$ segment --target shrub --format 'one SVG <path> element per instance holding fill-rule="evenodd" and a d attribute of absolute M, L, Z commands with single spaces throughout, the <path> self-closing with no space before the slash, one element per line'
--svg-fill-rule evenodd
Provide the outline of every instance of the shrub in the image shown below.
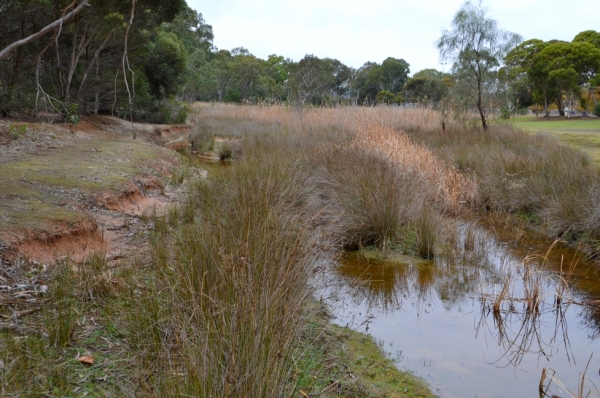
<path fill-rule="evenodd" d="M 232 159 L 233 153 L 232 145 L 228 142 L 221 142 L 219 149 L 219 158 L 221 161 L 230 160 Z"/>
<path fill-rule="evenodd" d="M 203 126 L 199 126 L 195 131 L 191 133 L 189 138 L 192 149 L 199 152 L 208 152 L 212 151 L 214 147 L 215 137 L 211 130 Z"/>

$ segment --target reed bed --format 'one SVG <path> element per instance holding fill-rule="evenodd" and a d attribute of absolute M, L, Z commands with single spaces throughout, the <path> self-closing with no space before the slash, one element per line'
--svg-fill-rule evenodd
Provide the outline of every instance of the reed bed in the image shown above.
<path fill-rule="evenodd" d="M 434 155 L 429 149 L 412 141 L 407 135 L 382 125 L 367 126 L 360 130 L 353 145 L 368 151 L 371 150 L 390 161 L 403 171 L 416 174 L 419 184 L 430 188 L 434 191 L 430 195 L 433 199 L 433 205 L 442 211 L 455 214 L 464 209 L 467 205 L 476 201 L 477 195 L 477 186 L 473 177 L 460 172 Z"/>
<path fill-rule="evenodd" d="M 295 109 L 279 106 L 203 105 L 196 108 L 196 120 L 234 120 L 243 125 L 243 120 L 262 125 L 265 131 L 278 131 L 314 142 L 314 149 L 326 138 L 342 143 L 354 139 L 371 148 L 378 147 L 382 155 L 402 161 L 400 156 L 392 153 L 396 144 L 411 162 L 415 147 L 427 148 L 435 162 L 427 165 L 415 159 L 414 167 L 422 166 L 433 175 L 440 169 L 445 176 L 437 182 L 440 192 L 452 209 L 464 208 L 463 204 L 468 203 L 471 210 L 482 212 L 506 211 L 524 218 L 551 237 L 561 237 L 574 244 L 581 242 L 589 255 L 600 253 L 600 172 L 586 153 L 559 144 L 556 139 L 544 134 L 530 135 L 505 124 L 496 124 L 487 132 L 464 120 L 458 120 L 431 109 L 406 109 L 386 106 Z M 390 138 L 395 131 L 399 137 Z"/>
<path fill-rule="evenodd" d="M 153 243 L 153 272 L 146 276 L 145 291 L 127 312 L 128 342 L 138 354 L 140 387 L 145 395 L 172 396 L 298 396 L 297 382 L 302 378 L 306 349 L 307 304 L 311 296 L 310 277 L 319 270 L 318 260 L 342 250 L 373 246 L 402 251 L 429 259 L 457 251 L 450 246 L 459 242 L 453 220 L 468 211 L 520 211 L 539 218 L 550 231 L 589 232 L 577 212 L 589 204 L 595 174 L 586 165 L 585 157 L 559 146 L 547 137 L 531 137 L 503 126 L 485 134 L 459 121 L 447 120 L 433 110 L 384 107 L 293 109 L 278 106 L 197 105 L 192 121 L 198 126 L 193 138 L 197 151 L 209 150 L 218 136 L 231 143 L 231 166 L 211 167 L 207 177 L 190 185 L 188 202 L 157 222 Z M 508 281 L 518 280 L 524 286 L 526 315 L 536 320 L 544 283 L 535 267 L 524 261 L 524 267 L 513 269 Z M 567 187 L 580 196 L 570 210 L 565 207 Z M 511 293 L 508 284 L 495 312 L 500 314 Z M 462 252 L 475 244 L 464 240 Z M 86 298 L 101 293 L 89 288 Z M 575 175 L 585 170 L 584 177 Z"/>

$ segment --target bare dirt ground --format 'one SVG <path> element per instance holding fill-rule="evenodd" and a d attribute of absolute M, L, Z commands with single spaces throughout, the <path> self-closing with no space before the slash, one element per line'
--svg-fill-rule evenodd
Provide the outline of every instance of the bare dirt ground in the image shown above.
<path fill-rule="evenodd" d="M 148 219 L 153 215 L 161 215 L 181 198 L 181 188 L 172 186 L 168 183 L 174 170 L 182 165 L 182 158 L 173 150 L 187 147 L 190 126 L 168 126 L 133 124 L 107 116 L 86 117 L 77 125 L 34 123 L 0 118 L 0 300 L 25 300 L 44 288 L 44 275 L 57 264 L 66 260 L 82 263 L 93 254 L 104 255 L 109 262 L 125 258 L 147 258 Z"/>

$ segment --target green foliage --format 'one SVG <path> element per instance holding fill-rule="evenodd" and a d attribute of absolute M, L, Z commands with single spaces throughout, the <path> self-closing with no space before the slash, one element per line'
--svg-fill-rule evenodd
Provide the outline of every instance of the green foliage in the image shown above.
<path fill-rule="evenodd" d="M 183 105 L 171 99 L 169 100 L 156 101 L 153 106 L 154 111 L 149 114 L 148 121 L 163 124 L 183 124 L 187 122 L 188 108 L 184 105 Z"/>
<path fill-rule="evenodd" d="M 593 111 L 592 112 L 595 116 L 600 117 L 600 103 L 599 103 L 597 104 L 596 104 Z"/>
<path fill-rule="evenodd" d="M 438 104 L 448 93 L 448 88 L 442 81 L 442 73 L 433 69 L 427 69 L 417 73 L 405 83 L 404 92 L 409 102 L 417 102 L 425 104 Z"/>
<path fill-rule="evenodd" d="M 80 115 L 79 117 L 78 112 L 79 104 L 75 103 L 68 103 L 64 105 L 64 110 L 63 115 L 65 122 L 69 123 L 70 125 L 74 125 L 78 124 L 80 120 Z"/>
<path fill-rule="evenodd" d="M 151 92 L 156 99 L 163 99 L 175 95 L 178 91 L 183 81 L 182 79 L 187 63 L 185 47 L 178 37 L 174 33 L 162 31 L 158 31 L 156 38 L 148 43 L 147 48 L 148 55 L 147 56 L 144 70 L 150 86 Z"/>
<path fill-rule="evenodd" d="M 241 103 L 242 99 L 242 95 L 240 91 L 236 88 L 230 88 L 227 93 L 223 99 L 224 102 L 239 103 Z"/>
<path fill-rule="evenodd" d="M 353 88 L 357 95 L 359 103 L 365 103 L 372 104 L 377 102 L 377 94 L 382 91 L 387 91 L 397 95 L 402 90 L 407 80 L 410 71 L 408 63 L 402 59 L 398 59 L 389 57 L 380 65 L 373 62 L 368 62 L 356 71 L 356 76 L 352 82 Z"/>
<path fill-rule="evenodd" d="M 541 98 L 544 104 L 544 111 L 547 116 L 549 102 L 554 101 L 562 115 L 564 105 L 561 98 L 572 95 L 579 96 L 582 86 L 594 86 L 598 77 L 598 71 L 600 67 L 600 48 L 596 43 L 596 39 L 600 34 L 593 31 L 586 31 L 579 34 L 571 43 L 560 41 L 545 42 L 535 39 L 526 41 L 515 48 L 506 55 L 505 60 L 511 77 L 530 84 L 533 92 L 533 96 Z"/>
<path fill-rule="evenodd" d="M 346 94 L 347 88 L 347 83 L 353 71 L 336 59 L 325 58 L 321 59 L 313 55 L 307 55 L 296 64 L 289 64 L 289 86 L 297 102 L 304 104 L 322 105 L 325 102 L 331 102 L 331 98 L 338 98 Z"/>
<path fill-rule="evenodd" d="M 378 104 L 390 104 L 394 103 L 395 98 L 394 94 L 388 91 L 383 90 L 383 91 L 378 92 L 376 98 Z"/>

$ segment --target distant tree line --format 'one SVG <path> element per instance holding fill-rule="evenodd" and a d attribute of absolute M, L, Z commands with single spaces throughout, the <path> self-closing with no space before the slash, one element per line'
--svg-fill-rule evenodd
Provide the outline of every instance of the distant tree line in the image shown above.
<path fill-rule="evenodd" d="M 410 77 L 410 65 L 403 59 L 389 57 L 380 63 L 368 62 L 356 69 L 345 65 L 339 60 L 308 55 L 296 62 L 281 55 L 271 54 L 266 60 L 254 56 L 246 49 L 219 50 L 213 44 L 213 28 L 183 0 L 8 0 L 0 3 L 0 17 L 3 33 L 0 37 L 0 115 L 12 112 L 62 114 L 65 120 L 82 114 L 105 113 L 135 120 L 169 123 L 185 121 L 187 103 L 198 100 L 242 103 L 281 102 L 319 106 L 342 104 L 368 105 L 413 103 L 462 111 L 479 110 L 483 123 L 489 112 L 500 109 L 507 112 L 541 102 L 547 114 L 549 103 L 556 103 L 560 111 L 575 99 L 585 108 L 596 99 L 595 90 L 599 83 L 600 33 L 592 31 L 581 32 L 572 42 L 530 40 L 523 43 L 517 35 L 501 31 L 480 6 L 466 2 L 453 19 L 452 31 L 445 31 L 437 44 L 443 59 L 452 62 L 448 73 L 426 68 Z M 465 37 L 478 38 L 470 42 Z"/>

